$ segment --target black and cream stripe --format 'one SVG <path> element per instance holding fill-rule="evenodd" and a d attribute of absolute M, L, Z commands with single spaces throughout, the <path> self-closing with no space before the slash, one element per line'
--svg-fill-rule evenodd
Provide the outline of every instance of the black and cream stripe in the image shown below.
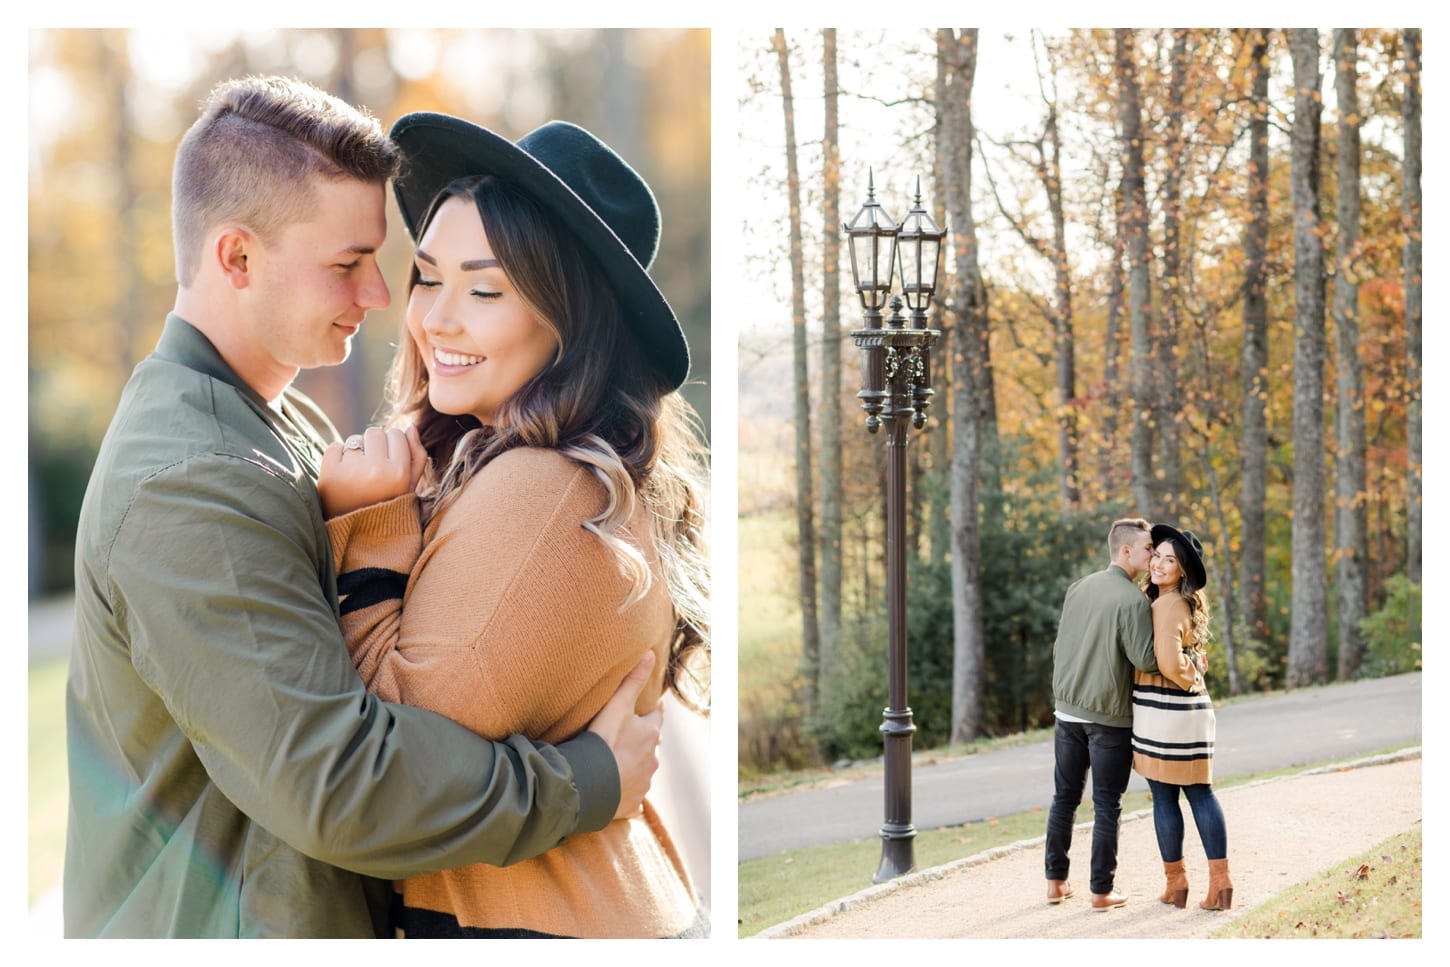
<path fill-rule="evenodd" d="M 1205 693 L 1190 693 L 1174 686 L 1138 682 L 1133 687 L 1134 722 L 1132 742 L 1134 751 L 1144 756 L 1166 762 L 1184 762 L 1213 759 L 1216 725 L 1211 698 Z"/>

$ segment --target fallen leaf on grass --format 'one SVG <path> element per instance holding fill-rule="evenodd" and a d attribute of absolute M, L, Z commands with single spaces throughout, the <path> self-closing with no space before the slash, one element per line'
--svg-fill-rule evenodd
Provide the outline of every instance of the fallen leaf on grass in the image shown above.
<path fill-rule="evenodd" d="M 1354 875 L 1359 879 L 1367 879 L 1370 871 L 1370 866 L 1367 864 L 1362 864 L 1358 869 Z"/>
<path fill-rule="evenodd" d="M 1352 902 L 1352 899 L 1341 891 L 1337 892 L 1336 901 L 1340 903 L 1348 903 Z"/>

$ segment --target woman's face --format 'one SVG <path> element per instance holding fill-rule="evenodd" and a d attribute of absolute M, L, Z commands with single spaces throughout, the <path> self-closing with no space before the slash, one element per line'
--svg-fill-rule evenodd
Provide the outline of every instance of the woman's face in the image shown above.
<path fill-rule="evenodd" d="M 499 407 L 553 360 L 556 338 L 525 304 L 494 255 L 473 199 L 454 195 L 442 203 L 414 251 L 419 278 L 409 297 L 405 322 L 429 375 L 429 399 L 435 410 L 448 415 L 474 414 L 484 425 L 493 425 Z"/>
<path fill-rule="evenodd" d="M 1150 577 L 1153 583 L 1162 589 L 1169 590 L 1176 589 L 1182 577 L 1182 571 L 1177 559 L 1172 541 L 1164 541 L 1154 549 L 1150 570 Z"/>

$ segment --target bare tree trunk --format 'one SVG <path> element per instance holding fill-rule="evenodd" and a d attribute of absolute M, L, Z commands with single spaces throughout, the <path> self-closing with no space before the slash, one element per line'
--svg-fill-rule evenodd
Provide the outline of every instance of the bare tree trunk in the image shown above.
<path fill-rule="evenodd" d="M 1268 322 L 1266 291 L 1266 254 L 1269 229 L 1268 70 L 1269 31 L 1256 29 L 1250 52 L 1251 89 L 1250 156 L 1248 179 L 1249 218 L 1244 235 L 1245 267 L 1243 314 L 1244 333 L 1242 359 L 1243 405 L 1241 577 L 1240 581 L 1241 607 L 1250 640 L 1266 642 L 1269 634 L 1265 593 L 1265 508 L 1267 472 Z"/>
<path fill-rule="evenodd" d="M 1422 383 L 1421 334 L 1423 297 L 1422 288 L 1422 190 L 1421 72 L 1422 34 L 1421 28 L 1406 28 L 1404 32 L 1406 72 L 1402 111 L 1405 133 L 1405 147 L 1402 198 L 1402 216 L 1406 237 L 1403 251 L 1406 340 L 1406 381 L 1409 393 L 1407 412 L 1408 433 L 1407 530 L 1407 574 L 1416 584 L 1421 582 L 1422 536 Z"/>
<path fill-rule="evenodd" d="M 1054 325 L 1057 383 L 1061 509 L 1064 513 L 1077 509 L 1080 504 L 1078 423 L 1076 405 L 1075 351 L 1071 289 L 1071 272 L 1066 250 L 1066 224 L 1062 196 L 1061 142 L 1058 130 L 1056 97 L 1049 110 L 1047 135 L 1051 145 L 1049 191 L 1049 200 L 1054 232 L 1054 258 L 1056 302 Z"/>
<path fill-rule="evenodd" d="M 818 622 L 815 562 L 814 499 L 811 460 L 809 382 L 807 362 L 807 337 L 804 298 L 804 278 L 799 176 L 795 136 L 794 107 L 790 80 L 789 51 L 784 31 L 778 28 L 773 35 L 773 45 L 778 59 L 785 124 L 789 206 L 793 328 L 795 443 L 798 532 L 798 564 L 803 631 L 802 648 L 802 670 L 805 681 L 804 708 L 808 717 L 815 713 L 819 674 L 820 642 Z"/>
<path fill-rule="evenodd" d="M 951 496 L 954 634 L 951 742 L 971 741 L 981 731 L 983 720 L 985 645 L 981 603 L 979 496 L 980 489 L 981 429 L 978 393 L 983 389 L 980 328 L 984 328 L 979 297 L 982 290 L 971 201 L 971 154 L 973 138 L 970 105 L 977 55 L 977 30 L 942 28 L 937 31 L 938 71 L 937 81 L 938 141 L 946 197 L 951 246 L 956 268 L 953 302 L 957 309 L 956 336 L 958 351 L 953 353 Z"/>
<path fill-rule="evenodd" d="M 1119 358 L 1125 282 L 1123 268 L 1125 226 L 1121 190 L 1115 190 L 1114 195 L 1115 217 L 1111 248 L 1110 285 L 1107 301 L 1104 351 L 1102 438 L 1100 446 L 1098 475 L 1103 496 L 1110 498 L 1121 490 L 1118 465 L 1115 456 L 1117 452 L 1118 420 L 1122 398 L 1119 382 Z"/>
<path fill-rule="evenodd" d="M 838 134 L 838 85 L 836 63 L 836 30 L 822 30 L 823 48 L 824 107 L 823 236 L 823 313 L 821 419 L 821 476 L 820 663 L 828 668 L 838 648 L 841 630 L 843 564 L 842 560 L 843 475 L 841 443 L 842 405 L 842 381 L 839 265 L 840 261 L 840 176 Z"/>
<path fill-rule="evenodd" d="M 1210 496 L 1218 533 L 1218 552 L 1212 555 L 1218 584 L 1223 588 L 1221 599 L 1224 609 L 1223 621 L 1224 663 L 1227 670 L 1230 695 L 1238 695 L 1243 689 L 1238 667 L 1237 624 L 1235 596 L 1232 592 L 1232 561 L 1228 552 L 1232 543 L 1224 510 L 1224 499 L 1208 438 L 1205 434 L 1201 448 L 1201 456 L 1210 487 Z"/>
<path fill-rule="evenodd" d="M 1336 573 L 1338 588 L 1338 639 L 1337 678 L 1345 681 L 1355 676 L 1364 655 L 1365 642 L 1358 626 L 1367 614 L 1367 488 L 1363 366 L 1359 350 L 1357 261 L 1361 220 L 1359 106 L 1356 89 L 1357 69 L 1357 38 L 1354 29 L 1337 29 L 1334 33 L 1335 80 L 1338 109 L 1337 210 L 1338 231 L 1334 299 L 1337 363 L 1336 551 Z"/>
<path fill-rule="evenodd" d="M 1130 450 L 1131 490 L 1137 513 L 1156 518 L 1153 481 L 1153 430 L 1150 413 L 1154 401 L 1150 317 L 1151 311 L 1147 203 L 1144 179 L 1143 134 L 1139 91 L 1134 53 L 1134 32 L 1129 29 L 1115 29 L 1116 69 L 1118 84 L 1120 135 L 1122 143 L 1125 245 L 1129 260 L 1129 328 L 1131 336 L 1131 395 L 1132 426 Z"/>
<path fill-rule="evenodd" d="M 1295 90 L 1291 156 L 1291 190 L 1295 260 L 1295 330 L 1293 436 L 1294 461 L 1292 547 L 1292 598 L 1291 631 L 1287 660 L 1286 685 L 1294 687 L 1325 682 L 1327 674 L 1324 460 L 1325 455 L 1323 399 L 1325 350 L 1324 259 L 1319 202 L 1319 158 L 1321 109 L 1318 34 L 1315 28 L 1295 28 L 1290 31 Z"/>
<path fill-rule="evenodd" d="M 1177 410 L 1183 403 L 1178 384 L 1178 343 L 1182 322 L 1181 245 L 1182 223 L 1182 187 L 1185 148 L 1183 132 L 1189 51 L 1187 30 L 1175 29 L 1171 58 L 1171 78 L 1167 94 L 1166 133 L 1167 164 L 1163 192 L 1164 220 L 1162 312 L 1154 332 L 1154 429 L 1157 445 L 1156 514 L 1176 522 L 1184 509 L 1181 505 L 1183 487 Z"/>
<path fill-rule="evenodd" d="M 941 335 L 932 349 L 934 404 L 928 415 L 928 445 L 931 458 L 931 490 L 927 524 L 927 532 L 930 549 L 928 560 L 933 566 L 945 565 L 950 557 L 951 531 L 951 513 L 948 482 L 951 457 L 950 406 L 952 387 L 950 362 L 954 349 L 943 298 L 936 298 L 931 307 L 931 327 L 940 331 Z M 945 197 L 941 152 L 937 151 L 934 161 L 933 183 L 937 186 L 935 197 Z M 938 139 L 942 133 L 938 127 Z"/>

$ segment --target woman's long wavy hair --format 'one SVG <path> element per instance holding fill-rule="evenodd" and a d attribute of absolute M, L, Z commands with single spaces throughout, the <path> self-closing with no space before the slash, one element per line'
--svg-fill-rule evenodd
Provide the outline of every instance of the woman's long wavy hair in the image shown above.
<path fill-rule="evenodd" d="M 499 408 L 493 426 L 484 426 L 475 416 L 440 414 L 429 402 L 427 368 L 410 336 L 403 334 L 388 377 L 389 425 L 416 425 L 430 461 L 418 488 L 430 518 L 447 506 L 480 468 L 514 447 L 553 448 L 589 468 L 605 487 L 609 500 L 599 515 L 582 523 L 610 548 L 633 587 L 621 610 L 642 598 L 653 577 L 639 545 L 654 545 L 673 602 L 677 623 L 664 682 L 687 706 L 705 712 L 709 702 L 708 563 L 704 517 L 706 460 L 697 417 L 688 403 L 647 366 L 623 320 L 616 296 L 590 253 L 553 216 L 525 194 L 494 176 L 460 178 L 446 187 L 433 202 L 417 233 L 420 238 L 445 200 L 464 196 L 475 203 L 494 254 L 524 303 L 556 338 L 555 358 Z M 642 501 L 651 532 L 626 539 L 625 527 Z M 409 281 L 409 294 L 419 279 L 415 266 Z"/>
<path fill-rule="evenodd" d="M 1203 588 L 1195 586 L 1180 563 L 1180 578 L 1176 589 L 1189 606 L 1191 619 L 1191 647 L 1206 654 L 1208 642 L 1211 636 L 1209 607 Z M 1170 538 L 1175 554 L 1180 562 L 1187 559 L 1190 552 L 1181 542 Z M 1156 600 L 1159 595 L 1159 588 L 1150 578 L 1145 592 L 1150 600 Z"/>

